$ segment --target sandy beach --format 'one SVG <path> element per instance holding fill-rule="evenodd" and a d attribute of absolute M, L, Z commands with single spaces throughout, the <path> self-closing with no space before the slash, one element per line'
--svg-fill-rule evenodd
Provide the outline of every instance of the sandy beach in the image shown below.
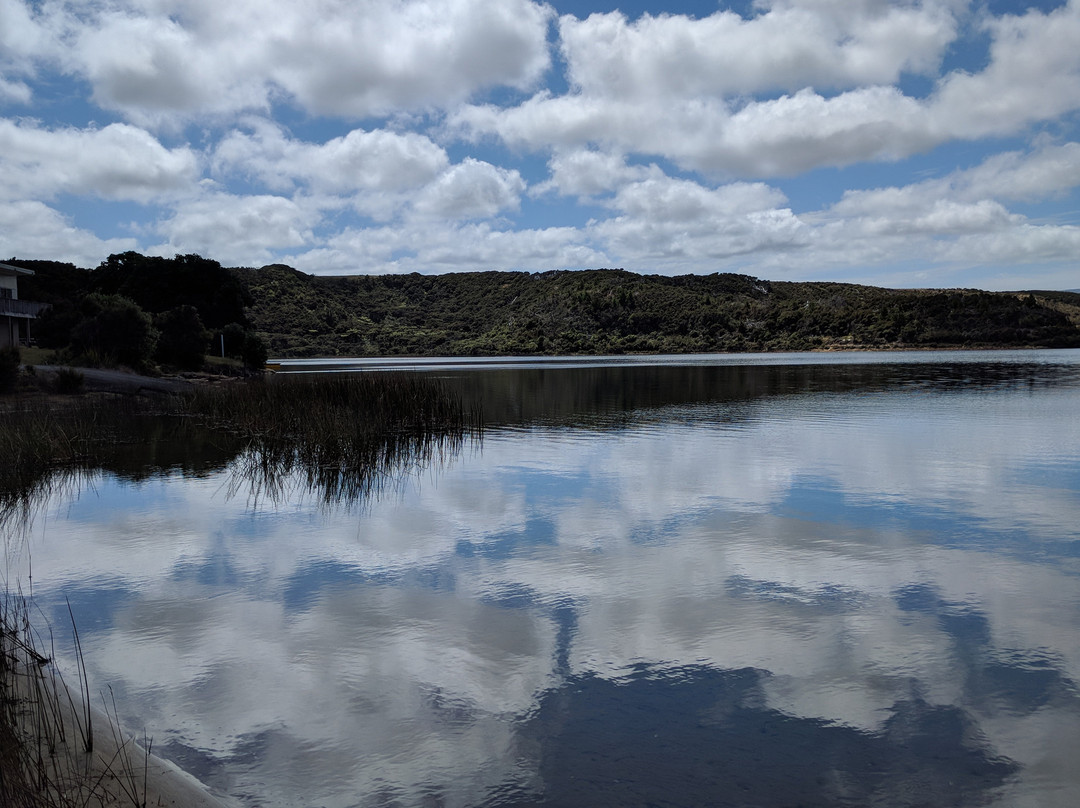
<path fill-rule="evenodd" d="M 5 787 L 12 789 L 12 781 L 21 779 L 4 798 L 16 806 L 79 806 L 83 808 L 228 808 L 230 803 L 211 794 L 197 779 L 170 762 L 152 754 L 129 733 L 125 732 L 104 709 L 86 706 L 84 696 L 63 680 L 53 664 L 21 646 L 13 659 L 10 645 L 4 687 L 6 725 L 3 758 Z M 22 777 L 12 777 L 12 763 L 23 766 Z M 9 745 L 19 747 L 15 755 Z"/>

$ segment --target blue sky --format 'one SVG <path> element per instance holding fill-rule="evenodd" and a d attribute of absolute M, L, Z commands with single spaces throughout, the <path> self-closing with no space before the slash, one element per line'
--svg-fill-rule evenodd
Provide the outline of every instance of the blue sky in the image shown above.
<path fill-rule="evenodd" d="M 47 258 L 94 267 L 111 253 L 132 249 L 151 254 L 199 253 L 233 266 L 281 262 L 318 274 L 611 267 L 661 274 L 740 272 L 774 280 L 843 280 L 899 287 L 1080 288 L 1080 2 L 796 0 L 726 3 L 534 2 L 530 0 L 181 0 L 0 0 L 0 257 Z"/>

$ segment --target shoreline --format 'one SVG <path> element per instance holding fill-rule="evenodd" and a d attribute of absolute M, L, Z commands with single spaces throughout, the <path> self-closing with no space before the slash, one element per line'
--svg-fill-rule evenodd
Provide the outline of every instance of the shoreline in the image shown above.
<path fill-rule="evenodd" d="M 1014 353 L 1061 350 L 1080 350 L 1076 348 L 1002 347 L 983 347 L 885 348 L 869 346 L 826 348 L 805 351 L 774 351 L 718 353 L 565 354 L 551 355 L 447 355 L 439 356 L 419 355 L 276 357 L 267 361 L 266 369 L 273 374 L 310 373 L 344 371 L 426 371 L 504 369 L 511 368 L 555 368 L 611 366 L 683 365 L 800 364 L 794 360 L 807 359 L 801 364 L 855 364 L 875 354 L 895 356 L 925 354 L 937 357 L 949 353 L 981 355 L 1010 352 Z"/>
<path fill-rule="evenodd" d="M 152 738 L 147 749 L 121 727 L 115 716 L 85 701 L 88 690 L 73 692 L 55 663 L 35 651 L 29 631 L 17 610 L 3 614 L 3 662 L 0 666 L 0 696 L 3 700 L 2 730 L 4 750 L 0 765 L 0 800 L 15 808 L 231 808 L 227 798 L 214 795 L 204 783 L 172 762 L 152 753 Z"/>

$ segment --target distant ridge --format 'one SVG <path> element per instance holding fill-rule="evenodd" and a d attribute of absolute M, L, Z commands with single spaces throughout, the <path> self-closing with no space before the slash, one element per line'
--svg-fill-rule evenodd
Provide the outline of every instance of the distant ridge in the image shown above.
<path fill-rule="evenodd" d="M 891 289 L 834 282 L 775 282 L 733 273 L 675 276 L 645 275 L 618 269 L 564 270 L 541 272 L 478 271 L 436 275 L 311 276 L 284 265 L 230 269 L 196 255 L 166 259 L 127 253 L 111 257 L 94 271 L 47 261 L 11 261 L 36 271 L 19 289 L 28 298 L 53 304 L 54 320 L 89 292 L 121 293 L 154 315 L 185 304 L 196 308 L 203 324 L 213 333 L 239 329 L 257 334 L 271 355 L 281 357 L 392 356 L 574 355 L 943 348 L 1080 347 L 1080 291 L 1030 291 L 990 292 L 968 289 Z M 37 331 L 43 343 L 51 328 L 43 321 Z M 63 337 L 63 323 L 57 322 L 50 330 Z"/>
<path fill-rule="evenodd" d="M 330 356 L 680 353 L 984 347 L 1080 347 L 1080 293 L 1044 291 L 996 292 L 956 289 L 897 290 L 830 282 L 773 282 L 736 274 L 671 276 L 645 275 L 614 269 L 541 272 L 467 272 L 442 275 L 310 276 L 279 264 L 255 270 L 236 270 L 250 291 L 252 325 L 276 357 Z"/>

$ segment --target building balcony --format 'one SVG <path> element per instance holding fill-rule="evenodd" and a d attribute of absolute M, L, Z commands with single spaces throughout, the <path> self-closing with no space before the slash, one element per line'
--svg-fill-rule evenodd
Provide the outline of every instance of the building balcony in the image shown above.
<path fill-rule="evenodd" d="M 50 306 L 47 304 L 15 299 L 6 299 L 0 298 L 0 316 L 15 317 L 29 319 L 35 319 L 42 312 Z"/>

